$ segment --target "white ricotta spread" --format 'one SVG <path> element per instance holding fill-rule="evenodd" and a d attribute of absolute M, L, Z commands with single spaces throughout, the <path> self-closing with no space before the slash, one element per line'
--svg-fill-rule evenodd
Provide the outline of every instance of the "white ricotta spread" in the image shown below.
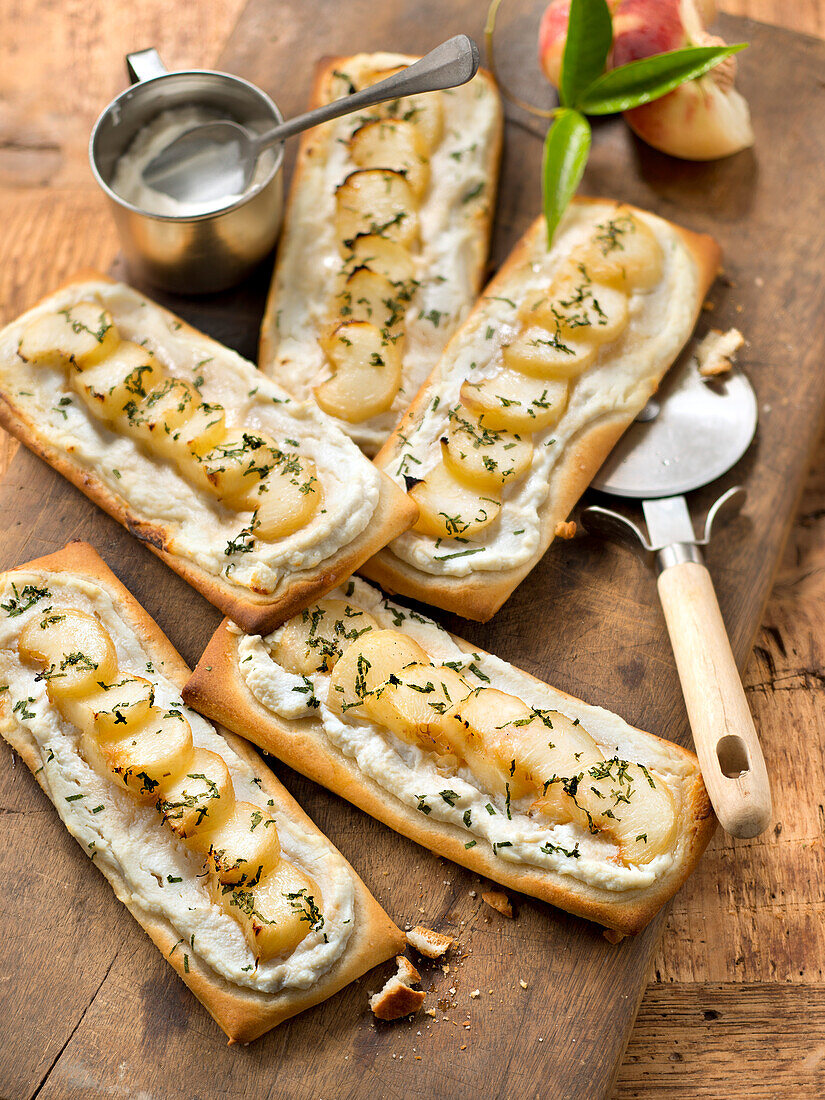
<path fill-rule="evenodd" d="M 354 760 L 362 773 L 403 803 L 466 832 L 468 842 L 489 844 L 499 859 L 553 871 L 609 891 L 621 892 L 647 887 L 671 867 L 678 852 L 662 854 L 645 864 L 624 866 L 616 862 L 617 847 L 605 837 L 595 836 L 574 824 L 544 825 L 540 818 L 529 816 L 529 798 L 506 805 L 505 800 L 482 789 L 478 778 L 465 767 L 450 775 L 439 771 L 433 755 L 402 741 L 385 728 L 347 713 L 340 717 L 327 708 L 330 674 L 317 673 L 307 678 L 313 683 L 311 695 L 303 677 L 289 673 L 272 658 L 270 646 L 278 639 L 278 630 L 267 638 L 243 635 L 238 629 L 239 669 L 255 699 L 273 713 L 291 720 L 309 717 L 319 720 L 331 747 Z M 664 779 L 675 798 L 678 812 L 682 782 L 694 773 L 689 762 L 667 752 L 667 745 L 637 730 L 611 712 L 584 703 L 541 682 L 493 655 L 469 653 L 458 645 L 448 633 L 431 620 L 391 602 L 376 589 L 354 577 L 347 584 L 329 594 L 373 615 L 383 629 L 401 629 L 423 646 L 435 663 L 459 662 L 462 675 L 474 686 L 492 686 L 524 700 L 531 707 L 559 712 L 581 724 L 605 754 L 643 764 Z"/>
<path fill-rule="evenodd" d="M 181 939 L 175 950 L 198 956 L 227 981 L 265 993 L 288 988 L 307 989 L 332 967 L 346 949 L 354 916 L 354 891 L 351 877 L 340 855 L 319 833 L 307 832 L 275 806 L 266 808 L 275 819 L 283 855 L 316 881 L 323 897 L 324 930 L 310 932 L 289 957 L 272 959 L 257 966 L 239 924 L 211 900 L 201 875 L 203 859 L 175 838 L 153 807 L 139 803 L 125 790 L 94 772 L 79 753 L 80 731 L 64 719 L 48 699 L 45 681 L 35 679 L 37 670 L 21 664 L 16 645 L 22 629 L 48 607 L 62 604 L 96 615 L 115 642 L 120 670 L 152 680 L 158 706 L 183 710 L 191 726 L 194 745 L 219 753 L 229 768 L 237 799 L 265 807 L 268 797 L 251 768 L 209 722 L 183 704 L 178 687 L 154 664 L 103 588 L 79 576 L 34 572 L 7 574 L 0 595 L 0 606 L 13 599 L 12 581 L 20 592 L 28 582 L 51 592 L 19 616 L 0 609 L 0 686 L 6 685 L 6 722 L 17 723 L 32 735 L 42 762 L 41 778 L 66 827 L 107 877 L 112 873 L 124 883 L 121 899 L 148 915 L 168 921 Z"/>
<path fill-rule="evenodd" d="M 617 341 L 602 346 L 594 364 L 571 383 L 567 409 L 554 427 L 533 433 L 534 454 L 528 474 L 503 487 L 501 513 L 489 527 L 467 539 L 439 539 L 410 530 L 395 539 L 385 551 L 430 575 L 464 577 L 476 572 L 493 572 L 520 566 L 542 552 L 541 508 L 557 491 L 565 454 L 583 433 L 602 422 L 638 412 L 656 387 L 662 364 L 672 362 L 691 333 L 698 278 L 695 262 L 675 230 L 659 217 L 633 210 L 653 230 L 664 252 L 663 278 L 650 292 L 633 292 L 629 302 L 629 324 Z M 520 328 L 516 309 L 523 301 L 545 296 L 556 269 L 574 247 L 588 238 L 596 226 L 616 215 L 615 203 L 571 204 L 558 230 L 551 250 L 547 250 L 543 222 L 532 229 L 526 261 L 498 289 L 503 296 L 484 298 L 442 357 L 428 386 L 430 401 L 421 417 L 403 429 L 403 440 L 392 453 L 382 458 L 381 467 L 403 487 L 405 475 L 421 478 L 441 459 L 440 439 L 447 434 L 449 410 L 458 404 L 461 385 L 468 377 L 478 382 L 494 375 L 502 367 L 501 346 L 511 342 Z"/>
<path fill-rule="evenodd" d="M 293 401 L 284 391 L 243 358 L 217 342 L 182 325 L 173 316 L 125 285 L 91 280 L 61 289 L 0 332 L 0 381 L 9 401 L 39 434 L 101 480 L 112 493 L 123 500 L 136 520 L 163 527 L 165 548 L 242 587 L 263 593 L 274 592 L 283 577 L 292 572 L 316 567 L 360 535 L 373 518 L 379 497 L 381 474 L 314 403 Z M 122 338 L 146 345 L 171 375 L 195 383 L 205 401 L 225 407 L 227 427 L 266 432 L 284 449 L 315 461 L 323 494 L 321 505 L 307 525 L 271 543 L 256 539 L 251 551 L 227 553 L 231 544 L 250 523 L 253 513 L 233 511 L 186 480 L 170 462 L 144 451 L 133 439 L 116 433 L 92 415 L 69 387 L 64 368 L 28 365 L 16 354 L 22 331 L 31 319 L 94 297 L 111 312 Z"/>
<path fill-rule="evenodd" d="M 430 184 L 419 207 L 420 249 L 414 252 L 418 285 L 405 314 L 401 386 L 391 409 L 359 424 L 336 421 L 369 455 L 378 450 L 435 365 L 445 345 L 467 315 L 477 293 L 485 256 L 486 236 L 479 224 L 494 201 L 495 179 L 489 172 L 490 150 L 499 133 L 501 109 L 496 89 L 480 75 L 465 85 L 441 93 L 444 116 L 444 135 L 430 157 Z M 311 399 L 313 388 L 331 376 L 331 370 L 317 339 L 329 324 L 342 259 L 336 241 L 334 223 L 336 188 L 357 166 L 349 156 L 347 142 L 365 117 L 356 114 L 319 127 L 312 156 L 303 161 L 300 185 L 293 190 L 265 322 L 275 357 L 260 366 L 299 399 Z M 366 75 L 413 62 L 414 58 L 390 53 L 357 55 L 347 61 L 343 72 L 357 83 Z M 348 91 L 343 80 L 334 80 L 332 99 Z"/>
<path fill-rule="evenodd" d="M 144 181 L 142 174 L 147 165 L 180 135 L 200 124 L 225 120 L 225 116 L 206 107 L 193 105 L 168 110 L 161 113 L 139 131 L 127 149 L 118 159 L 110 186 L 119 196 L 147 213 L 175 217 L 193 217 L 218 211 L 231 205 L 265 181 L 274 164 L 275 154 L 272 149 L 265 150 L 258 159 L 252 178 L 245 190 L 202 201 L 194 200 L 180 201 L 168 194 L 154 189 Z M 255 131 L 263 128 L 246 123 L 246 128 Z"/>

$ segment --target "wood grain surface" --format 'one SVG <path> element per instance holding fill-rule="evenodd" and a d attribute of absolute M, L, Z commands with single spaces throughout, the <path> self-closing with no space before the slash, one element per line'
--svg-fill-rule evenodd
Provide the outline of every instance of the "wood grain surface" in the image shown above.
<path fill-rule="evenodd" d="M 769 835 L 747 843 L 718 837 L 696 875 L 675 900 L 617 1088 L 616 1096 L 712 1097 L 822 1096 L 825 1051 L 820 1022 L 825 994 L 821 791 L 823 782 L 821 693 L 825 666 L 819 642 L 825 611 L 823 532 L 825 489 L 825 452 L 820 448 L 746 678 L 774 780 L 775 823 Z M 240 2 L 204 3 L 195 21 L 188 9 L 151 0 L 130 11 L 91 0 L 83 5 L 36 3 L 0 8 L 0 24 L 10 60 L 0 75 L 0 155 L 3 232 L 0 237 L 0 298 L 6 320 L 76 267 L 91 263 L 105 268 L 115 253 L 114 237 L 98 196 L 85 175 L 85 135 L 98 108 L 121 86 L 122 53 L 157 42 L 170 62 L 213 64 Z M 49 805 L 20 768 L 3 770 L 12 787 L 2 795 L 4 818 L 23 847 L 38 854 L 0 920 L 30 925 L 33 902 L 49 897 L 32 933 L 33 951 L 14 953 L 14 1010 L 0 1024 L 7 1065 L 18 1071 L 12 1085 L 0 1078 L 0 1096 L 135 1095 L 126 1050 L 115 1060 L 116 1021 L 131 1018 L 139 1038 L 161 1030 L 164 1045 L 153 1048 L 161 1065 L 142 1086 L 147 1096 L 169 1096 L 168 1075 L 180 1049 L 172 1023 L 152 1009 L 152 996 L 186 1010 L 187 995 L 130 922 L 116 922 L 117 905 L 70 844 Z M 28 963 L 47 944 L 53 964 L 48 981 L 50 992 L 69 999 L 58 1018 L 23 1027 L 17 1008 L 42 992 L 42 977 Z M 812 31 L 825 29 L 822 3 L 788 4 L 744 0 L 736 8 Z M 261 1073 L 284 1053 L 281 1043 L 276 1050 L 251 1048 L 238 1059 L 255 1094 L 270 1095 Z M 36 127 L 46 128 L 60 154 L 32 176 L 26 142 Z M 443 903 L 452 895 L 428 869 L 424 893 L 409 915 L 452 913 Z M 211 1058 L 212 1024 L 204 1015 L 187 1021 L 185 1031 L 204 1060 Z M 386 904 L 401 883 L 387 882 L 379 863 L 372 868 L 360 864 L 370 886 Z M 382 1035 L 381 1059 L 428 1057 L 423 1048 L 414 1054 L 389 1031 Z M 518 1068 L 508 1095 L 530 1095 L 533 1059 Z M 506 924 L 481 953 L 512 950 L 514 928 Z M 784 117 L 796 107 L 791 83 L 777 93 L 773 112 Z M 488 930 L 468 899 L 453 904 L 458 927 L 469 916 Z M 228 1082 L 216 1074 L 204 1096 L 221 1094 Z M 547 979 L 548 965 L 535 943 L 536 950 L 540 976 Z M 62 92 L 81 71 L 83 102 L 75 88 Z M 491 997 L 494 1002 L 523 994 L 520 987 Z M 51 55 L 48 72 L 39 61 L 44 41 Z M 73 531 L 70 514 L 59 513 L 67 538 Z M 454 880 L 454 868 L 440 863 L 444 882 Z M 66 927 L 64 910 L 77 914 L 79 924 Z M 771 278 L 772 256 L 765 254 L 763 278 Z M 349 1064 L 331 1059 L 338 1080 Z M 40 507 L 33 485 L 23 485 L 34 506 Z M 336 840 L 346 852 L 350 825 Z M 453 1027 L 461 1027 L 462 1013 L 453 1011 Z"/>

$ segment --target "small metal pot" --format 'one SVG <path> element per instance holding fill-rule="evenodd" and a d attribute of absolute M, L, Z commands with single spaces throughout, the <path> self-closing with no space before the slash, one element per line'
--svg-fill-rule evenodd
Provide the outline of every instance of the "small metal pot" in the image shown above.
<path fill-rule="evenodd" d="M 93 174 L 109 200 L 127 262 L 138 277 L 172 292 L 195 294 L 223 290 L 241 281 L 273 247 L 281 225 L 283 209 L 282 146 L 276 149 L 273 166 L 267 176 L 234 203 L 216 211 L 195 216 L 173 216 L 148 213 L 120 197 L 110 186 L 118 158 L 124 153 L 139 130 L 164 110 L 195 104 L 209 107 L 243 124 L 268 128 L 283 121 L 278 107 L 263 91 L 241 78 L 220 72 L 197 70 L 168 73 L 154 48 L 126 56 L 132 86 L 115 98 L 99 117 L 91 133 L 89 152 Z"/>

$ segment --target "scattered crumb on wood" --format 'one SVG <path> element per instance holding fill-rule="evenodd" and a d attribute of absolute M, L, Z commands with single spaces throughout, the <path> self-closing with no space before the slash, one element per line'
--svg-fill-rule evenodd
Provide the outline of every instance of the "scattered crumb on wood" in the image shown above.
<path fill-rule="evenodd" d="M 455 943 L 453 938 L 422 926 L 418 925 L 406 933 L 407 943 L 424 956 L 431 959 L 437 959 L 443 957 Z"/>
<path fill-rule="evenodd" d="M 495 890 L 496 891 L 484 891 L 481 896 L 484 902 L 496 910 L 505 917 L 512 919 L 513 915 L 512 907 L 508 897 L 504 892 Z"/>
<path fill-rule="evenodd" d="M 556 537 L 569 540 L 575 536 L 577 529 L 576 521 L 567 521 L 565 522 L 560 522 L 556 525 L 554 533 Z"/>
<path fill-rule="evenodd" d="M 520 987 L 525 991 L 528 987 L 528 983 L 522 979 L 520 979 L 519 982 Z"/>
<path fill-rule="evenodd" d="M 420 974 L 405 956 L 396 956 L 397 972 L 386 983 L 383 988 L 370 999 L 369 1004 L 373 1013 L 377 1018 L 388 1021 L 396 1020 L 418 1011 L 421 1007 L 425 998 L 425 991 L 412 989 L 411 986 L 420 982 Z"/>
<path fill-rule="evenodd" d="M 744 343 L 744 338 L 741 332 L 734 327 L 725 332 L 711 328 L 696 348 L 695 357 L 700 374 L 704 377 L 712 377 L 727 373 L 731 369 L 736 353 Z"/>
<path fill-rule="evenodd" d="M 613 929 L 605 928 L 603 931 L 603 935 L 606 940 L 612 944 L 617 944 L 625 938 L 624 934 Z"/>

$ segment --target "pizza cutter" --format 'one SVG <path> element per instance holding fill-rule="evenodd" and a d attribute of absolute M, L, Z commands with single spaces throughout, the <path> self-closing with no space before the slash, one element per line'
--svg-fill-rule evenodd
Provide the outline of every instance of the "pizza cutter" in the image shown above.
<path fill-rule="evenodd" d="M 706 788 L 722 827 L 734 837 L 754 837 L 764 831 L 771 817 L 771 795 L 766 766 L 710 576 L 700 548 L 708 544 L 716 518 L 725 507 L 743 502 L 746 490 L 736 486 L 719 497 L 708 512 L 703 537 L 697 539 L 684 493 L 718 479 L 742 457 L 754 437 L 758 414 L 756 398 L 746 377 L 735 371 L 720 379 L 704 380 L 691 357 L 686 355 L 616 446 L 592 483 L 594 488 L 611 495 L 641 499 L 647 532 L 621 514 L 596 505 L 584 509 L 581 517 L 586 529 L 642 551 L 658 572 L 658 588 Z"/>

